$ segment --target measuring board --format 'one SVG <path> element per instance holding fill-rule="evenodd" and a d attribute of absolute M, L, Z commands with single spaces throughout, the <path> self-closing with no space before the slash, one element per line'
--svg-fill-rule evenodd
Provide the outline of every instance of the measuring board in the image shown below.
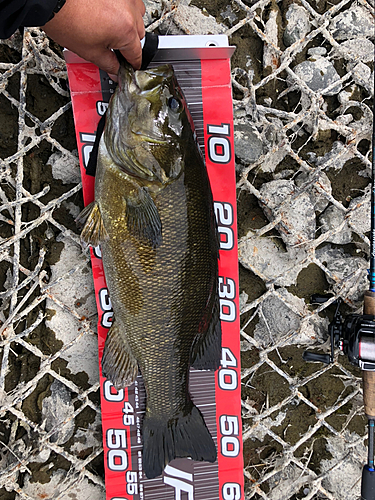
<path fill-rule="evenodd" d="M 198 462 L 186 458 L 174 460 L 168 464 L 161 476 L 154 479 L 147 479 L 142 470 L 142 433 L 141 425 L 145 407 L 145 392 L 141 375 L 131 386 L 117 391 L 109 380 L 100 374 L 101 402 L 106 490 L 106 500 L 244 500 L 241 425 L 241 394 L 237 238 L 235 174 L 230 58 L 235 48 L 229 46 L 226 35 L 192 36 L 159 36 L 159 48 L 149 67 L 167 63 L 172 64 L 177 78 L 186 98 L 199 143 L 205 159 L 212 190 L 220 240 L 219 280 L 220 314 L 222 329 L 222 355 L 221 366 L 216 372 L 195 370 L 191 368 L 189 390 L 193 400 L 200 410 L 217 447 L 218 455 L 216 463 Z M 85 172 L 95 138 L 98 121 L 107 109 L 109 100 L 116 86 L 106 73 L 69 51 L 65 51 L 76 131 L 85 206 L 94 200 L 94 178 Z M 106 335 L 111 325 L 113 314 L 102 265 L 100 247 L 91 249 L 92 266 L 99 318 L 98 327 L 98 345 L 100 366 Z"/>

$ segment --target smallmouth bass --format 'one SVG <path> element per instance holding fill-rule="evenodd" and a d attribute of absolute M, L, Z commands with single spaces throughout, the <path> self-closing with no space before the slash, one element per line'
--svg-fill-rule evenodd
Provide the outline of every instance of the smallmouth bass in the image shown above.
<path fill-rule="evenodd" d="M 218 238 L 211 189 L 205 165 L 194 135 L 186 103 L 171 66 L 165 65 L 144 71 L 136 71 L 130 66 L 122 62 L 119 73 L 119 84 L 109 104 L 104 132 L 100 140 L 95 183 L 95 201 L 83 210 L 77 220 L 84 225 L 81 237 L 86 244 L 101 245 L 104 270 L 114 312 L 114 321 L 107 335 L 102 361 L 103 374 L 119 389 L 134 383 L 139 368 L 144 381 L 147 399 L 146 410 L 142 428 L 143 444 L 143 469 L 148 478 L 158 477 L 173 458 L 184 457 L 212 462 L 216 461 L 216 447 L 199 410 L 193 403 L 188 390 L 190 367 L 215 370 L 219 367 L 221 350 L 221 329 L 219 315 L 218 280 Z"/>

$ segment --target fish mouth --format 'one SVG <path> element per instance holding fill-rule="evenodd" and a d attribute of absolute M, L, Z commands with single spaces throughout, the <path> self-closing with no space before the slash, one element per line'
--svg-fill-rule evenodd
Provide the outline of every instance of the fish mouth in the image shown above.
<path fill-rule="evenodd" d="M 143 98 L 151 104 L 158 100 L 158 96 L 162 93 L 163 89 L 167 81 L 173 77 L 173 71 L 172 66 L 167 64 L 146 70 L 135 70 L 128 62 L 124 62 L 120 65 L 119 76 L 119 85 L 122 96 L 128 103 L 135 102 L 138 96 Z M 157 145 L 168 145 L 172 143 L 173 139 L 171 135 L 163 133 L 157 130 L 145 130 L 140 123 L 133 123 L 131 127 L 131 132 L 140 139 L 149 143 Z M 158 121 L 157 114 L 154 119 Z"/>
<path fill-rule="evenodd" d="M 147 70 L 135 70 L 129 63 L 125 62 L 119 66 L 120 67 L 118 75 L 120 88 L 122 92 L 137 93 L 152 93 L 157 92 L 164 80 L 172 78 L 173 74 L 172 66 L 168 64 L 161 65 Z"/>

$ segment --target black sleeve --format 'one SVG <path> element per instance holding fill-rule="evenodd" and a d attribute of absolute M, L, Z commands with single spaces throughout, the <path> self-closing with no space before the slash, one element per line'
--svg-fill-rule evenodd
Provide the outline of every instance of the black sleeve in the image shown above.
<path fill-rule="evenodd" d="M 8 38 L 20 27 L 44 26 L 53 16 L 53 12 L 58 3 L 58 0 L 0 0 L 0 39 L 4 39 Z"/>

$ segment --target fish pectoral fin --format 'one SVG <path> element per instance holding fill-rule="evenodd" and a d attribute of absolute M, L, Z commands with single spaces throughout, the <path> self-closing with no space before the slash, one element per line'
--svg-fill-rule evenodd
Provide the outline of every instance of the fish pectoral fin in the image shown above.
<path fill-rule="evenodd" d="M 220 308 L 219 298 L 217 294 L 215 301 L 210 323 L 206 332 L 198 335 L 192 348 L 191 357 L 191 366 L 198 370 L 214 370 L 219 369 L 221 357 L 221 335 Z"/>
<path fill-rule="evenodd" d="M 130 385 L 134 382 L 138 374 L 138 363 L 132 352 L 125 335 L 121 330 L 117 323 L 114 323 L 107 334 L 102 360 L 102 367 L 103 375 L 109 379 L 117 389 L 120 389 Z"/>
<path fill-rule="evenodd" d="M 139 189 L 134 196 L 126 198 L 127 207 L 126 212 L 127 227 L 131 235 L 142 242 L 155 248 L 161 244 L 162 240 L 162 225 L 158 211 L 152 198 L 146 188 L 139 188 Z"/>
<path fill-rule="evenodd" d="M 94 201 L 84 208 L 81 212 L 76 218 L 76 222 L 78 226 L 83 226 L 81 234 L 81 241 L 87 245 L 91 245 L 95 247 L 108 238 L 108 234 L 105 228 L 98 203 Z"/>

